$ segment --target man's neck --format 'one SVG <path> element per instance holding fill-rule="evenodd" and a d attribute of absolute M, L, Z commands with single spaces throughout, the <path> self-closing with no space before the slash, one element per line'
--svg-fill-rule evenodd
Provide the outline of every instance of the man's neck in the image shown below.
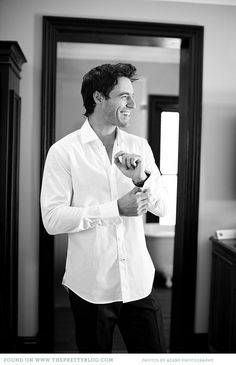
<path fill-rule="evenodd" d="M 93 129 L 99 138 L 105 146 L 109 146 L 113 145 L 116 137 L 117 130 L 116 126 L 105 126 L 104 124 L 100 124 L 92 118 L 88 118 L 88 120 L 92 129 Z"/>

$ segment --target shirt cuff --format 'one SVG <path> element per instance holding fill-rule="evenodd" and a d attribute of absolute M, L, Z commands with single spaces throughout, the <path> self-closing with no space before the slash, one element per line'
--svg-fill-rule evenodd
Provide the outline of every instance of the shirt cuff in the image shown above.
<path fill-rule="evenodd" d="M 161 174 L 158 178 L 152 173 L 148 173 L 149 175 L 147 179 L 146 179 L 142 188 L 142 190 L 149 189 L 150 191 L 154 191 L 155 196 L 158 192 L 161 187 L 162 189 L 162 183 Z"/>
<path fill-rule="evenodd" d="M 147 181 L 150 175 L 151 174 L 145 171 L 146 177 L 146 179 L 138 183 L 135 183 L 134 180 L 132 180 L 134 185 L 141 188 L 142 186 L 143 188 L 146 181 Z"/>

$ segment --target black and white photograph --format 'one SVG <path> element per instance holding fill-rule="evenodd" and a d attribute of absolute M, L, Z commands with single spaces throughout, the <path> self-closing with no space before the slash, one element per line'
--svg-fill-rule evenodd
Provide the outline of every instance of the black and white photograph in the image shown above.
<path fill-rule="evenodd" d="M 230 0 L 46 0 L 0 0 L 0 160 L 1 168 L 0 191 L 1 206 L 0 223 L 0 268 L 2 283 L 0 293 L 0 363 L 52 363 L 87 362 L 125 364 L 161 363 L 210 364 L 234 364 L 236 360 L 236 75 L 236 0 Z"/>

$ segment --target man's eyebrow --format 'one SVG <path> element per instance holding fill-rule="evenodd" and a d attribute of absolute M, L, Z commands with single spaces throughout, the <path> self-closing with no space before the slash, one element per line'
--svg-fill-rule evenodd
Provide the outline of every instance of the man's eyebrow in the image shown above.
<path fill-rule="evenodd" d="M 133 93 L 126 92 L 122 92 L 118 94 L 118 96 L 127 95 L 135 96 L 133 95 L 135 95 L 134 91 Z"/>

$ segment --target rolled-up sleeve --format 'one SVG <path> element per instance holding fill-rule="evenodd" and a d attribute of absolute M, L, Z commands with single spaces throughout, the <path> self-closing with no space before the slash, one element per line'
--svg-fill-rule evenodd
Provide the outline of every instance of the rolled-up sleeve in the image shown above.
<path fill-rule="evenodd" d="M 42 218 L 45 229 L 49 234 L 74 233 L 93 228 L 98 225 L 116 225 L 121 223 L 123 219 L 119 216 L 119 212 L 116 200 L 106 202 L 99 204 L 84 206 L 72 206 L 73 189 L 71 173 L 66 163 L 58 154 L 56 149 L 52 146 L 49 150 L 45 164 L 42 182 L 41 194 L 40 198 Z"/>
<path fill-rule="evenodd" d="M 157 166 L 151 149 L 147 141 L 145 139 L 145 149 L 144 153 L 145 157 L 144 161 L 145 165 L 145 170 L 150 174 L 148 178 L 145 182 L 143 188 L 149 190 L 149 201 L 148 210 L 155 215 L 162 217 L 168 213 L 170 204 L 169 203 L 169 199 L 168 192 L 166 188 L 163 183 L 163 179 Z"/>

